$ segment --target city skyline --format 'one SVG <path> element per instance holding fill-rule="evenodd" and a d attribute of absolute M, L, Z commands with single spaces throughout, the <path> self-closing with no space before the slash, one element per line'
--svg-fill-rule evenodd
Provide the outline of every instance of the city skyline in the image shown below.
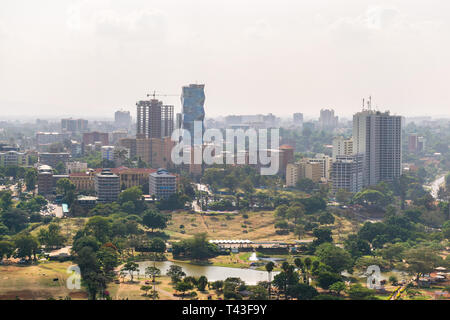
<path fill-rule="evenodd" d="M 61 116 L 81 116 L 87 113 L 96 118 L 118 107 L 133 112 L 135 102 L 152 89 L 164 94 L 181 94 L 181 87 L 187 83 L 206 83 L 206 114 L 210 117 L 228 114 L 270 113 L 276 107 L 282 117 L 299 111 L 308 116 L 323 108 L 333 108 L 340 116 L 349 117 L 359 108 L 361 97 L 373 96 L 381 111 L 391 110 L 392 114 L 448 116 L 449 93 L 443 86 L 450 67 L 447 58 L 450 49 L 445 40 L 450 33 L 448 2 L 432 1 L 433 5 L 419 1 L 389 1 L 347 0 L 344 5 L 323 0 L 311 2 L 274 1 L 256 1 L 212 3 L 202 0 L 188 2 L 135 0 L 126 2 L 98 1 L 44 1 L 38 2 L 4 1 L 0 15 L 0 87 L 0 118 L 33 114 L 43 117 L 51 116 L 57 109 Z M 179 97 L 166 97 L 163 102 L 174 106 L 177 113 L 181 108 Z"/>

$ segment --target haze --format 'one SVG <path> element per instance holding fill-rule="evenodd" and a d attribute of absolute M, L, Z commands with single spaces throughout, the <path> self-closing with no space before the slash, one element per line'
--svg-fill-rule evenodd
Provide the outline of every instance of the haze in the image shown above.
<path fill-rule="evenodd" d="M 191 0 L 187 1 L 111 0 L 70 1 L 66 0 L 2 0 L 0 15 L 0 118 L 23 115 L 40 117 L 57 116 L 112 117 L 114 111 L 121 108 L 135 112 L 135 102 L 153 90 L 165 94 L 180 94 L 182 84 L 206 83 L 206 112 L 208 117 L 229 114 L 273 113 L 282 116 L 298 112 L 317 117 L 321 108 L 334 108 L 339 116 L 349 116 L 361 108 L 362 98 L 372 95 L 374 103 L 380 109 L 407 116 L 429 115 L 448 116 L 450 96 L 448 88 L 450 35 L 450 2 L 443 0 L 416 1 L 318 0 L 311 1 L 289 0 Z M 176 111 L 181 110 L 179 97 L 161 97 L 166 103 L 175 105 Z"/>

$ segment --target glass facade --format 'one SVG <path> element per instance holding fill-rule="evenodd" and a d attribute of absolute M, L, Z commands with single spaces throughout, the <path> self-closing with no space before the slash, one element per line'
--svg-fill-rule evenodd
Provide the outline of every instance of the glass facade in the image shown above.
<path fill-rule="evenodd" d="M 202 144 L 202 140 L 204 128 L 203 124 L 205 115 L 204 107 L 205 97 L 204 89 L 204 85 L 191 84 L 188 86 L 184 86 L 182 89 L 181 101 L 182 107 L 182 128 L 190 132 L 191 138 L 191 144 Z M 198 133 L 194 140 L 194 122 L 201 122 L 202 131 Z"/>

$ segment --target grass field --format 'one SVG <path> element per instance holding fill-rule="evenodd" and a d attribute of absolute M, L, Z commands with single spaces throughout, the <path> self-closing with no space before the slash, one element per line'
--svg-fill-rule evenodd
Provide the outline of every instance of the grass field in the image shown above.
<path fill-rule="evenodd" d="M 225 214 L 203 215 L 198 213 L 180 212 L 174 213 L 166 231 L 170 236 L 171 240 L 179 240 L 191 237 L 193 234 L 205 232 L 210 239 L 247 239 L 255 241 L 292 241 L 298 239 L 292 232 L 286 235 L 276 235 L 274 211 L 262 211 L 260 212 L 247 212 L 248 218 L 244 218 L 242 213 L 230 214 Z M 342 217 L 335 216 L 336 220 L 332 228 L 335 241 L 341 242 L 349 232 L 354 232 L 359 225 L 356 225 L 347 219 Z M 308 232 L 302 239 L 312 239 L 312 233 Z"/>
<path fill-rule="evenodd" d="M 73 299 L 87 299 L 86 294 L 81 290 L 69 290 L 66 285 L 67 278 L 71 275 L 65 271 L 73 263 L 67 262 L 46 262 L 36 265 L 27 266 L 15 265 L 0 265 L 0 300 L 23 299 L 63 299 L 66 297 Z"/>
<path fill-rule="evenodd" d="M 115 300 L 121 300 L 125 299 L 134 300 L 152 300 L 152 298 L 144 295 L 144 291 L 139 289 L 145 284 L 146 280 L 150 281 L 150 285 L 153 285 L 150 280 L 150 279 L 142 277 L 139 279 L 134 278 L 134 282 L 127 281 L 118 283 L 112 283 L 108 288 L 111 297 Z M 181 297 L 173 295 L 177 293 L 173 287 L 170 277 L 162 276 L 157 278 L 156 290 L 158 293 L 160 300 L 174 300 L 181 299 Z M 205 292 L 201 292 L 196 288 L 189 291 L 194 291 L 198 294 L 194 299 L 203 300 L 207 300 L 209 295 L 211 296 L 213 300 L 217 300 L 221 296 L 214 290 L 208 290 L 207 287 Z M 193 298 L 187 297 L 182 297 L 186 300 Z"/>

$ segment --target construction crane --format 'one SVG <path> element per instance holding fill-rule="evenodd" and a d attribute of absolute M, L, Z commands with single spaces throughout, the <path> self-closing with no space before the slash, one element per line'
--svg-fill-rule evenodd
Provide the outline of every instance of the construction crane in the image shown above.
<path fill-rule="evenodd" d="M 147 94 L 147 97 L 153 97 L 153 99 L 156 99 L 157 95 L 159 97 L 164 97 L 175 96 L 179 97 L 181 95 L 177 94 L 156 94 L 156 90 L 154 90 L 152 94 Z"/>

